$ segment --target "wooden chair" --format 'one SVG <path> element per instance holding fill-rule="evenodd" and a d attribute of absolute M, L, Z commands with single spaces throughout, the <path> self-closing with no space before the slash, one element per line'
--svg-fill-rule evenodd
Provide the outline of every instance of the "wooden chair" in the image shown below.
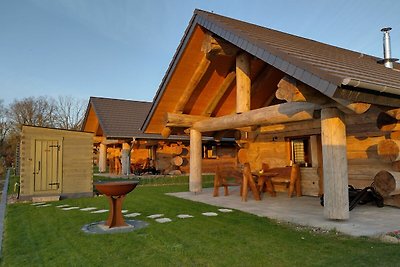
<path fill-rule="evenodd" d="M 295 190 L 296 192 L 296 196 L 298 197 L 302 196 L 301 189 L 301 185 L 300 168 L 298 164 L 294 164 L 293 166 L 285 167 L 281 167 L 268 169 L 269 172 L 279 173 L 280 174 L 276 176 L 271 178 L 272 183 L 274 186 L 279 184 L 284 185 L 286 189 L 287 187 L 289 197 L 293 197 L 292 196 Z"/>
<path fill-rule="evenodd" d="M 218 165 L 217 166 L 214 178 L 214 189 L 213 196 L 215 197 L 219 196 L 219 187 L 224 187 L 224 195 L 228 197 L 229 193 L 228 186 L 241 186 L 240 191 L 242 194 L 242 175 L 241 171 L 231 167 L 225 168 Z"/>

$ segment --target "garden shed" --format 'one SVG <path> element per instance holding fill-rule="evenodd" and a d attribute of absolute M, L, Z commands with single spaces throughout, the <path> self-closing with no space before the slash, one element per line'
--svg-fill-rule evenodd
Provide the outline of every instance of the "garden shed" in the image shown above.
<path fill-rule="evenodd" d="M 240 147 L 238 158 L 249 164 L 253 172 L 259 171 L 263 163 L 272 168 L 295 164 L 300 166 L 302 195 L 316 196 L 324 194 L 325 203 L 324 214 L 326 218 L 344 220 L 349 218 L 348 184 L 352 184 L 358 188 L 369 186 L 377 179 L 386 204 L 400 206 L 400 122 L 400 65 L 386 54 L 383 59 L 348 50 L 200 10 L 196 10 L 153 101 L 153 105 L 143 126 L 145 133 L 163 133 L 174 134 L 183 131 L 190 135 L 190 192 L 202 191 L 201 139 L 205 136 L 224 136 L 234 131 L 234 136 Z M 384 28 L 383 33 L 387 37 L 389 28 Z"/>
<path fill-rule="evenodd" d="M 37 200 L 67 198 L 86 197 L 93 195 L 93 179 L 92 160 L 93 134 L 85 132 L 29 126 L 22 126 L 20 150 L 20 198 L 24 200 Z"/>

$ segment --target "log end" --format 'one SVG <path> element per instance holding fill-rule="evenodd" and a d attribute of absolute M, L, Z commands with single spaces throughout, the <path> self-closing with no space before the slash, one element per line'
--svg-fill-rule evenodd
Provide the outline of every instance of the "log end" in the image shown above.
<path fill-rule="evenodd" d="M 384 197 L 389 196 L 392 192 L 396 190 L 396 182 L 395 178 L 391 172 L 384 170 L 382 170 L 375 175 L 374 180 L 374 184 L 377 191 Z"/>
<path fill-rule="evenodd" d="M 396 161 L 398 158 L 400 154 L 400 148 L 398 144 L 399 143 L 395 141 L 390 139 L 386 139 L 388 140 L 383 140 L 379 142 L 377 146 L 377 150 L 378 154 L 381 158 L 393 161 Z"/>

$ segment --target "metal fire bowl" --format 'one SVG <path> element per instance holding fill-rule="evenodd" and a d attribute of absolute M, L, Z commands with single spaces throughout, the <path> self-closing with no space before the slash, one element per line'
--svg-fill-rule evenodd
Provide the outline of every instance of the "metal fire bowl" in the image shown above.
<path fill-rule="evenodd" d="M 120 196 L 128 194 L 130 192 L 135 189 L 139 182 L 137 181 L 109 181 L 105 182 L 98 182 L 94 184 L 97 190 L 101 193 L 107 196 Z"/>

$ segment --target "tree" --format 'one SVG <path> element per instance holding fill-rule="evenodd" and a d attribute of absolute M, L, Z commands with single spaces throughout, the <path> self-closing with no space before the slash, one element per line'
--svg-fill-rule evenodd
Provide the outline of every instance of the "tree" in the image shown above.
<path fill-rule="evenodd" d="M 84 117 L 84 113 L 86 108 L 86 101 L 75 98 L 71 96 L 59 96 L 56 103 L 55 122 L 55 127 L 63 129 L 80 130 L 81 125 Z"/>
<path fill-rule="evenodd" d="M 26 125 L 48 127 L 54 127 L 55 123 L 55 115 L 57 107 L 53 98 L 47 98 L 42 96 L 40 97 L 28 97 L 21 100 L 16 100 L 9 106 L 8 113 L 8 117 L 15 130 L 18 132 L 21 128 L 22 125 Z"/>

